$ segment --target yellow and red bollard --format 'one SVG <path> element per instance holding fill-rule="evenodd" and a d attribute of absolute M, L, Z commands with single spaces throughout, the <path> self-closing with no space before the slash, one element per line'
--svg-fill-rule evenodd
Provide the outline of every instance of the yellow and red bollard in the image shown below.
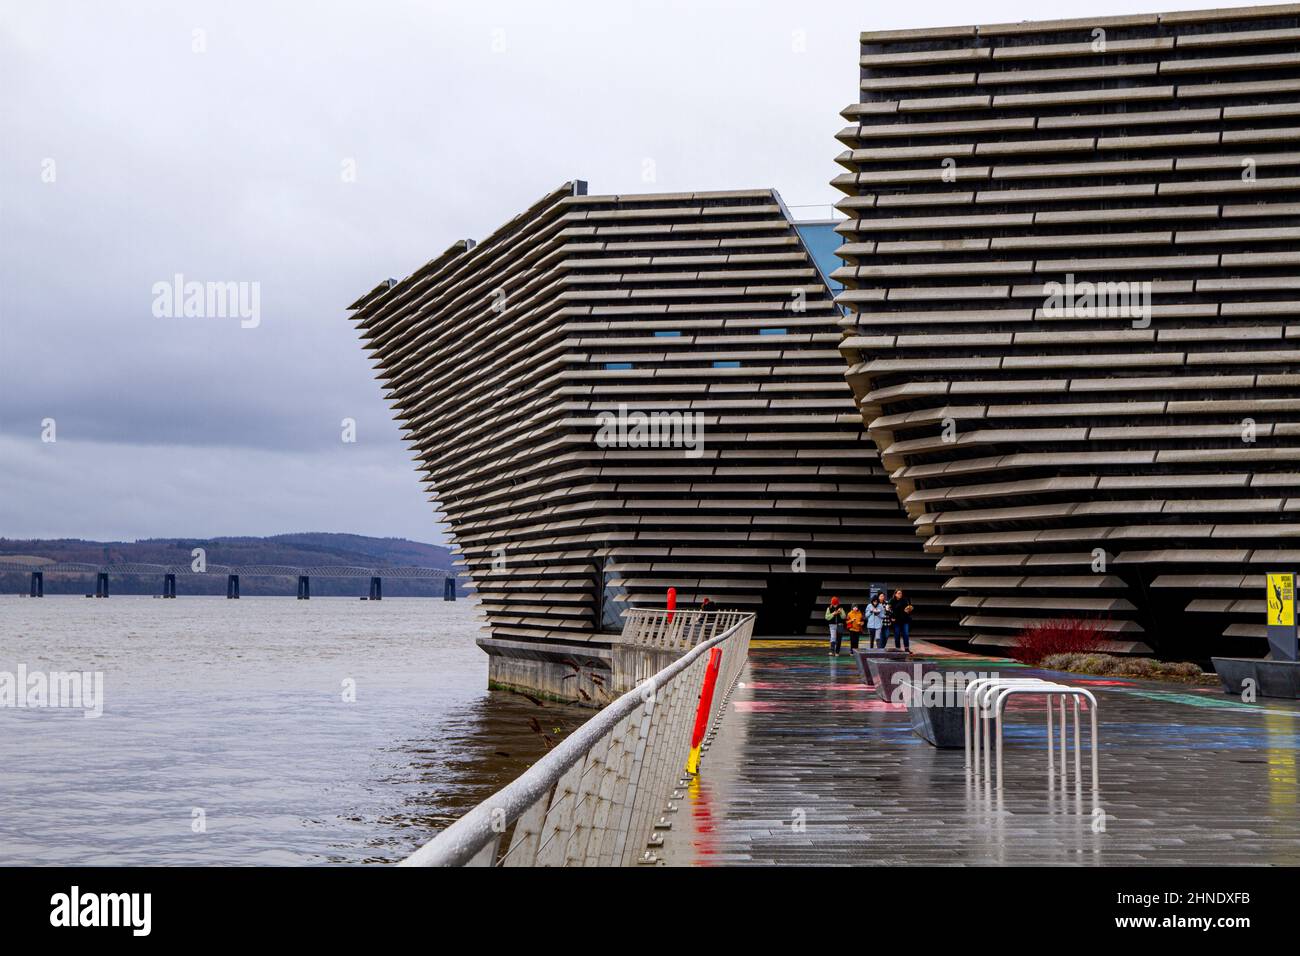
<path fill-rule="evenodd" d="M 707 729 L 713 694 L 719 671 L 722 653 L 720 648 L 715 647 L 711 651 L 700 695 L 691 742 L 691 749 L 685 771 L 692 775 L 697 775 L 699 771 L 701 745 Z"/>

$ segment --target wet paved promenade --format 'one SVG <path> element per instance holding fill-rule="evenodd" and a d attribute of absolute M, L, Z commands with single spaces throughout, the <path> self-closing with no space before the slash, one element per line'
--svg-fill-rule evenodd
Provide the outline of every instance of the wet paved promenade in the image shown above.
<path fill-rule="evenodd" d="M 881 701 L 860 679 L 851 655 L 829 658 L 821 642 L 755 642 L 716 741 L 705 757 L 701 777 L 681 802 L 660 856 L 668 865 L 929 864 L 1164 864 L 1300 864 L 1300 798 L 1296 762 L 1300 746 L 1300 706 L 1265 698 L 1251 705 L 1207 687 L 1053 674 L 1065 682 L 1088 687 L 1099 699 L 1101 787 L 1095 810 L 1090 787 L 1048 788 L 1041 705 L 1007 718 L 1006 774 L 1002 793 L 974 785 L 965 770 L 962 750 L 937 750 L 912 733 L 905 707 Z M 1000 659 L 965 658 L 967 668 L 1023 676 L 1043 674 Z M 914 642 L 919 654 L 941 650 Z"/>

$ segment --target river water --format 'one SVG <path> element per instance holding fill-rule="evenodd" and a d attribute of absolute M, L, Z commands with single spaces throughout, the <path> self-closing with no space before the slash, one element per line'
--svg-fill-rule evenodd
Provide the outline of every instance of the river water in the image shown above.
<path fill-rule="evenodd" d="M 486 656 L 474 643 L 482 625 L 473 602 L 394 598 L 385 600 L 179 597 L 174 601 L 121 595 L 104 600 L 62 596 L 39 599 L 0 596 L 0 679 L 73 671 L 103 673 L 102 716 L 88 718 L 80 707 L 0 706 L 0 864 L 75 864 L 99 865 L 384 863 L 399 860 L 464 811 L 520 773 L 592 712 L 486 690 Z"/>

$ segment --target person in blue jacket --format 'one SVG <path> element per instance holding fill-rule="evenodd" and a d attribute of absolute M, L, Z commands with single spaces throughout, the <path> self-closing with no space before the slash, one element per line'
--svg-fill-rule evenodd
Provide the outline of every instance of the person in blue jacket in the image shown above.
<path fill-rule="evenodd" d="M 881 594 L 877 592 L 872 595 L 871 601 L 865 608 L 866 626 L 869 636 L 868 647 L 884 648 L 883 628 L 886 609 L 886 604 Z"/>

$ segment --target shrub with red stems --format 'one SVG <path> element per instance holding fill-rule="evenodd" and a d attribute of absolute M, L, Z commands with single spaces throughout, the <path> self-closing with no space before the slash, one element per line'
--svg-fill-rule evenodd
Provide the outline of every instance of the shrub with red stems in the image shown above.
<path fill-rule="evenodd" d="M 1039 622 L 1019 633 L 1009 653 L 1016 660 L 1032 666 L 1040 664 L 1045 657 L 1058 654 L 1084 654 L 1097 652 L 1103 648 L 1108 640 L 1102 620 L 1082 618 L 1063 618 Z"/>

